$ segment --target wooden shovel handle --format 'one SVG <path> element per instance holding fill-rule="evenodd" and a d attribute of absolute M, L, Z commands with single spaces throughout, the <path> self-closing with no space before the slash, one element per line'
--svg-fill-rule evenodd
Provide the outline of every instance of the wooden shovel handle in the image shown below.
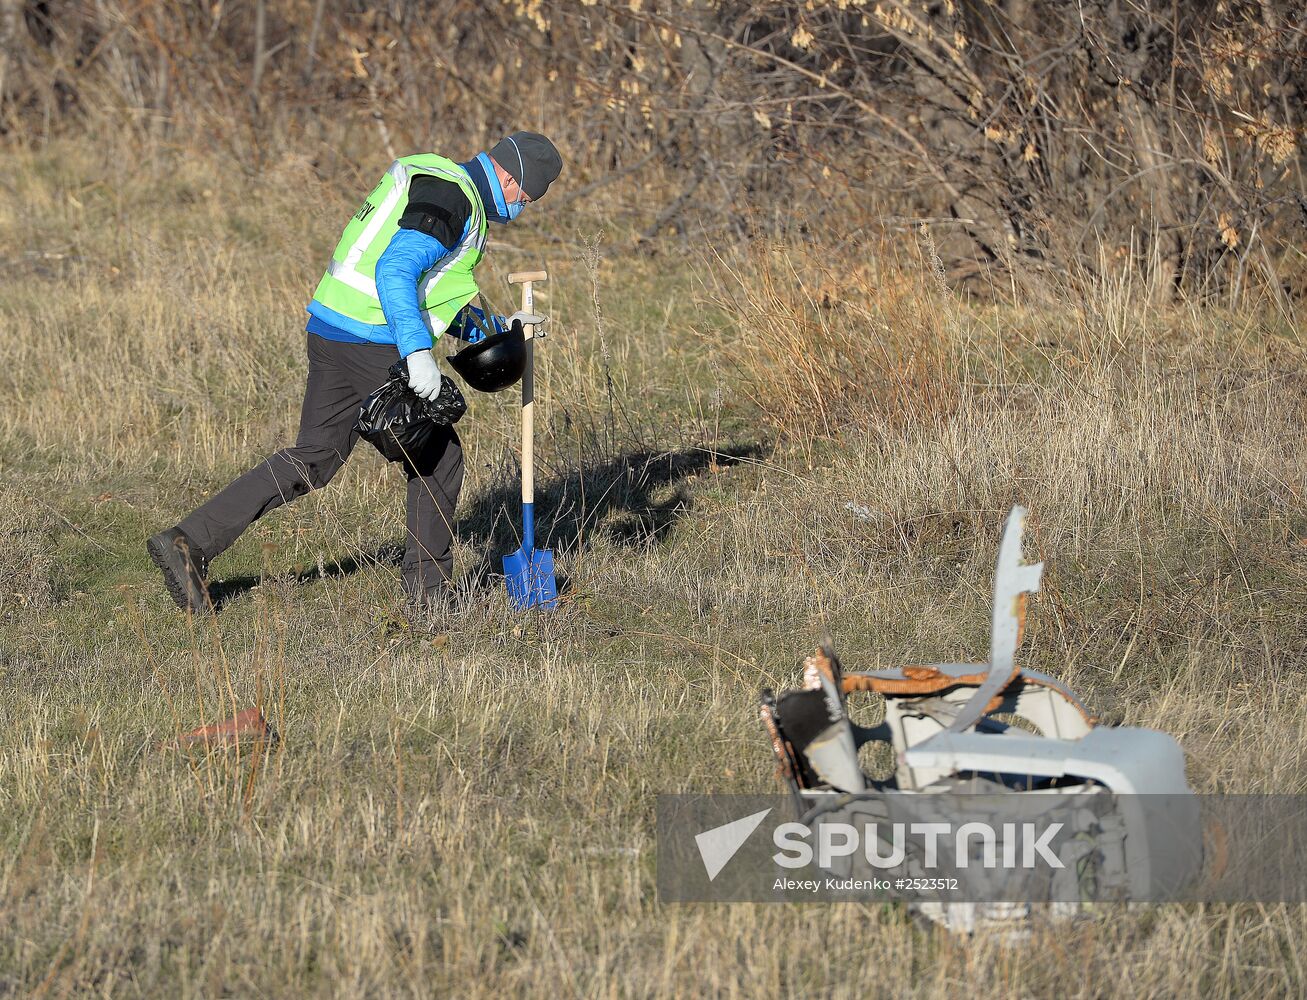
<path fill-rule="evenodd" d="M 533 504 L 534 492 L 533 420 L 534 396 L 534 325 L 525 325 L 527 361 L 522 381 L 522 501 L 524 506 Z M 521 309 L 528 313 L 534 312 L 533 282 L 548 280 L 547 270 L 539 270 L 510 273 L 508 280 L 512 284 L 522 284 Z"/>
<path fill-rule="evenodd" d="M 548 275 L 546 270 L 542 270 L 515 272 L 510 273 L 507 281 L 511 284 L 516 284 L 525 282 L 542 281 L 547 280 Z"/>

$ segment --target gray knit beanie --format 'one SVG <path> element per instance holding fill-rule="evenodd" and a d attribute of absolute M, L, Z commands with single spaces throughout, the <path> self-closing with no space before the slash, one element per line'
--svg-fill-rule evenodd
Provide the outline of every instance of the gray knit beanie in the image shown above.
<path fill-rule="evenodd" d="M 562 167 L 562 158 L 554 144 L 546 137 L 535 132 L 517 131 L 498 142 L 490 151 L 490 156 L 514 178 L 525 193 L 533 201 L 539 200 L 545 193 L 550 185 L 560 174 Z"/>

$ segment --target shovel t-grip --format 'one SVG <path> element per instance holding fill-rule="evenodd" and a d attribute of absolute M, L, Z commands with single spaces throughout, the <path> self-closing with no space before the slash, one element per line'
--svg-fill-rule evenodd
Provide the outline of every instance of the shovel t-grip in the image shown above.
<path fill-rule="evenodd" d="M 534 451 L 533 447 L 535 326 L 524 324 L 526 363 L 522 383 L 522 531 L 521 546 L 518 551 L 504 558 L 505 578 L 510 597 L 518 607 L 524 610 L 538 606 L 553 608 L 558 600 L 552 551 L 535 549 L 534 510 Z M 521 309 L 528 314 L 534 311 L 533 282 L 547 280 L 547 271 L 512 272 L 508 279 L 511 284 L 522 284 Z"/>

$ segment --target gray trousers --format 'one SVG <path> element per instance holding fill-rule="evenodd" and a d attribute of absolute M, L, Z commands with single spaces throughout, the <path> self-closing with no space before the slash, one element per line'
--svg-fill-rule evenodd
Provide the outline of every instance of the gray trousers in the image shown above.
<path fill-rule="evenodd" d="M 241 476 L 180 522 L 179 526 L 210 560 L 231 546 L 250 524 L 270 511 L 314 489 L 325 487 L 345 462 L 358 438 L 354 425 L 362 401 L 388 379 L 388 369 L 399 357 L 393 346 L 336 342 L 308 333 L 308 376 L 296 446 L 277 452 Z M 404 462 L 407 479 L 407 541 L 402 570 L 406 590 L 416 598 L 453 580 L 452 531 L 454 512 L 465 472 L 460 440 L 451 426 L 416 467 Z"/>

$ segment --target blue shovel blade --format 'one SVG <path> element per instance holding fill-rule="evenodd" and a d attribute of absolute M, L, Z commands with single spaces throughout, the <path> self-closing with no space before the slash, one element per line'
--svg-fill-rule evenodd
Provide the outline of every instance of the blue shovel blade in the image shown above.
<path fill-rule="evenodd" d="M 535 549 L 527 550 L 520 548 L 515 552 L 502 558 L 509 597 L 519 609 L 525 610 L 538 606 L 553 609 L 557 603 L 557 591 L 552 551 Z"/>

